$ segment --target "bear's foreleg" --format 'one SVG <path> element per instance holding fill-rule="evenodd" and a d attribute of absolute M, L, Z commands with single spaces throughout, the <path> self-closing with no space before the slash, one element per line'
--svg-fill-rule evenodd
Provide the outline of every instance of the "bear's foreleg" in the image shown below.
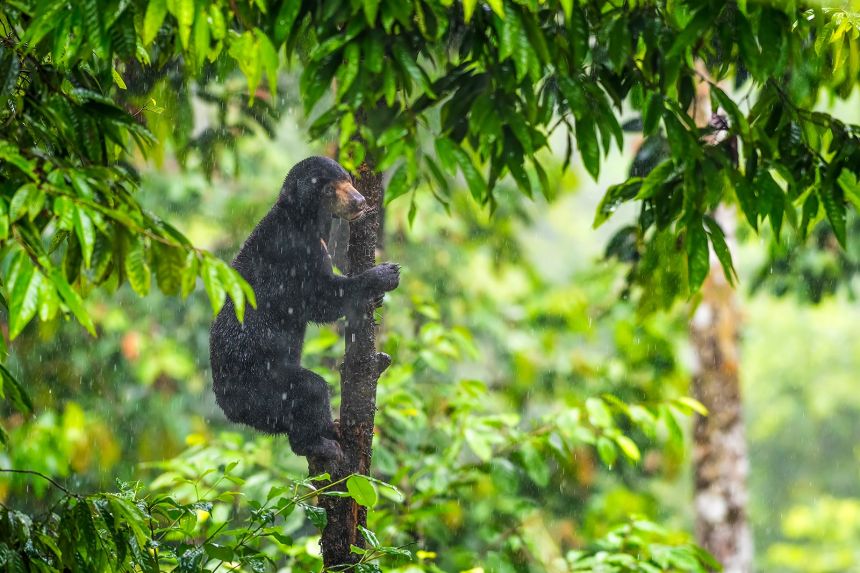
<path fill-rule="evenodd" d="M 346 315 L 351 311 L 372 300 L 381 299 L 383 294 L 396 288 L 399 283 L 399 265 L 392 263 L 382 263 L 354 277 L 348 277 L 333 275 L 326 276 L 306 298 L 307 302 L 306 310 L 308 320 L 319 323 L 333 322 Z"/>

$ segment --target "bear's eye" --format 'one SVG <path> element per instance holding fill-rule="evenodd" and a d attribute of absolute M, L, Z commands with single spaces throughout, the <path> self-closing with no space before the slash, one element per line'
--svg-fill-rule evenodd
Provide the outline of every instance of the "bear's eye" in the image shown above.
<path fill-rule="evenodd" d="M 336 191 L 334 185 L 330 183 L 327 184 L 323 186 L 323 194 L 326 196 L 334 196 Z"/>

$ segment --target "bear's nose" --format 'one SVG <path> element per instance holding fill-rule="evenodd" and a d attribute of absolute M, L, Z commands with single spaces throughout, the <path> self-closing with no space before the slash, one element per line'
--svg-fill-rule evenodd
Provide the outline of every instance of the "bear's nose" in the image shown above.
<path fill-rule="evenodd" d="M 363 210 L 366 204 L 366 201 L 364 197 L 358 193 L 352 193 L 350 197 L 350 206 L 352 210 L 356 211 Z"/>

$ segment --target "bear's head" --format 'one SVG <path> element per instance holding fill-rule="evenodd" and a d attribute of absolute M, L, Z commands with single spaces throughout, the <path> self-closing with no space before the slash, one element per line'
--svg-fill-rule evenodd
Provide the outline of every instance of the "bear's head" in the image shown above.
<path fill-rule="evenodd" d="M 365 198 L 354 188 L 352 176 L 339 164 L 328 157 L 314 156 L 301 161 L 292 168 L 286 177 L 279 196 L 279 203 L 303 217 L 317 215 L 323 212 L 352 222 L 364 214 L 367 206 Z"/>

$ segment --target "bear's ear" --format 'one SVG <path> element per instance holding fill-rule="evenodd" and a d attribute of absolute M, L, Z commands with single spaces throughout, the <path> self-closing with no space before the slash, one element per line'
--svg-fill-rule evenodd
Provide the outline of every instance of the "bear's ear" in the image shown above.
<path fill-rule="evenodd" d="M 292 204 L 298 199 L 297 194 L 297 182 L 295 177 L 290 177 L 289 174 L 284 181 L 280 190 L 278 199 L 278 203 L 285 206 Z"/>

